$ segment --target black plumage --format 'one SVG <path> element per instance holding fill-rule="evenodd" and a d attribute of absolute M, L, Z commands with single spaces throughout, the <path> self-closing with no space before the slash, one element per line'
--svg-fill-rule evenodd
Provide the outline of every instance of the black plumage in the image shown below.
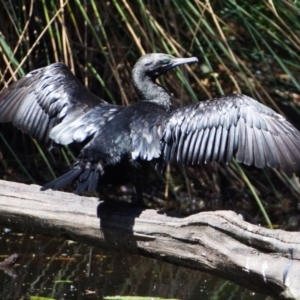
<path fill-rule="evenodd" d="M 214 161 L 228 163 L 235 157 L 238 162 L 262 168 L 267 167 L 280 168 L 289 173 L 300 170 L 300 132 L 282 116 L 271 109 L 244 95 L 229 95 L 172 110 L 172 97 L 163 87 L 155 83 L 156 78 L 172 68 L 181 64 L 197 62 L 197 58 L 178 58 L 165 54 L 152 53 L 142 56 L 133 68 L 133 81 L 140 96 L 141 101 L 130 106 L 119 106 L 110 104 L 92 94 L 81 84 L 64 64 L 58 63 L 33 71 L 0 93 L 0 122 L 11 122 L 21 130 L 42 141 L 50 141 L 56 144 L 67 145 L 73 143 L 86 142 L 76 161 L 67 173 L 45 185 L 44 188 L 59 189 L 77 178 L 79 181 L 77 193 L 94 190 L 108 167 L 125 164 L 137 189 L 138 199 L 142 199 L 142 174 L 145 164 L 152 161 L 162 170 L 166 162 L 181 162 L 189 165 L 204 164 Z"/>

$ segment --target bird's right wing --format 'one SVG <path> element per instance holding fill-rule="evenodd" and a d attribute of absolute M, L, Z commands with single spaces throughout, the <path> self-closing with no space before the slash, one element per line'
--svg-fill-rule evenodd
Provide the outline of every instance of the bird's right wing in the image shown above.
<path fill-rule="evenodd" d="M 162 151 L 165 161 L 181 162 L 189 165 L 202 164 L 213 161 L 229 163 L 234 157 L 239 162 L 248 165 L 253 165 L 259 168 L 263 168 L 267 166 L 274 168 L 280 168 L 290 173 L 294 171 L 300 171 L 300 132 L 282 116 L 271 109 L 244 95 L 228 95 L 220 98 L 206 101 L 180 108 L 172 112 L 171 116 L 167 117 L 163 124 Z"/>
<path fill-rule="evenodd" d="M 105 122 L 119 111 L 121 107 L 111 105 L 96 96 L 87 90 L 76 78 L 65 64 L 61 63 L 54 63 L 44 68 L 38 69 L 31 72 L 0 93 L 0 122 L 11 122 L 19 129 L 37 139 L 42 141 L 46 141 L 50 138 L 59 144 L 68 144 L 74 142 L 81 142 L 96 132 L 101 126 Z"/>

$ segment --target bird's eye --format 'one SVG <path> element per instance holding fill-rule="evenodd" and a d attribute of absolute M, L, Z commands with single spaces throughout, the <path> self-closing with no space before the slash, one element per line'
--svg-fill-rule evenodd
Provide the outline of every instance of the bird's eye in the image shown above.
<path fill-rule="evenodd" d="M 165 64 L 169 64 L 170 63 L 170 59 L 163 59 L 163 63 Z"/>

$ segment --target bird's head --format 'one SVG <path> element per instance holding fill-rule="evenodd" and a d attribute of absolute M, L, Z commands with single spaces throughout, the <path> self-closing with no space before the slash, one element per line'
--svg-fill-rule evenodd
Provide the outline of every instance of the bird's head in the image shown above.
<path fill-rule="evenodd" d="M 182 64 L 193 63 L 198 62 L 198 59 L 196 57 L 184 58 L 177 58 L 171 55 L 160 53 L 153 53 L 147 54 L 142 56 L 137 62 L 134 67 L 132 72 L 133 74 L 133 79 L 136 80 L 146 77 L 150 77 L 153 81 L 158 77 L 166 72 L 171 69 Z"/>

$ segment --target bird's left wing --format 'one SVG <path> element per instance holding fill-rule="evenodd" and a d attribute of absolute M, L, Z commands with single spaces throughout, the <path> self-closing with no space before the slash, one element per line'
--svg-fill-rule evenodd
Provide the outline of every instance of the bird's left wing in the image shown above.
<path fill-rule="evenodd" d="M 189 165 L 202 164 L 215 161 L 228 164 L 234 157 L 239 162 L 248 165 L 253 165 L 259 168 L 263 168 L 267 166 L 274 168 L 280 168 L 290 173 L 294 171 L 300 171 L 300 132 L 282 116 L 271 109 L 244 95 L 229 95 L 216 99 L 204 101 L 175 110 L 163 123 L 162 154 L 166 161 L 181 162 Z"/>
<path fill-rule="evenodd" d="M 111 105 L 93 94 L 82 85 L 65 64 L 61 63 L 55 63 L 45 67 L 32 71 L 0 93 L 0 123 L 5 122 L 11 122 L 19 129 L 33 137 L 41 141 L 48 141 L 49 138 L 59 144 L 69 144 L 73 142 L 81 142 L 90 137 L 106 122 L 121 110 L 123 107 Z"/>

